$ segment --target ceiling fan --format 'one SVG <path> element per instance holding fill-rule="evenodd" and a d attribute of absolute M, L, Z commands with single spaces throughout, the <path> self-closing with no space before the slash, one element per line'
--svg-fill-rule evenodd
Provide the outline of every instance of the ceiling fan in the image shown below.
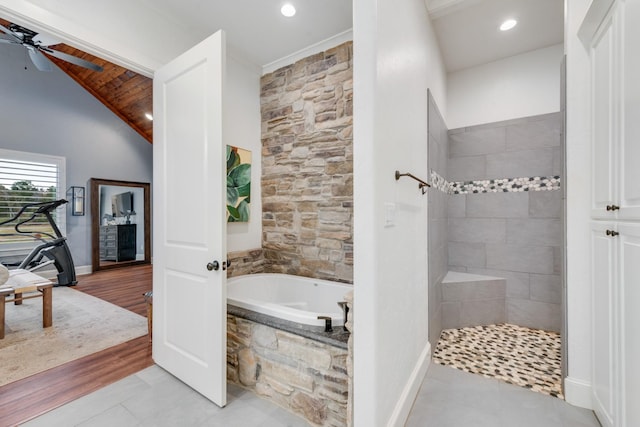
<path fill-rule="evenodd" d="M 43 71 L 51 71 L 53 68 L 51 62 L 42 52 L 54 57 L 79 66 L 99 72 L 103 71 L 103 67 L 75 56 L 52 49 L 49 46 L 61 43 L 47 35 L 37 33 L 33 31 L 15 24 L 10 24 L 8 28 L 0 25 L 0 29 L 4 34 L 0 33 L 0 43 L 22 45 L 27 49 L 30 59 L 38 70 Z"/>

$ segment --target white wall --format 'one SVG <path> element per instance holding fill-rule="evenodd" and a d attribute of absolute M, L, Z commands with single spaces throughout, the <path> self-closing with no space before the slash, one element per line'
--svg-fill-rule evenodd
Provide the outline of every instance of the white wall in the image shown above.
<path fill-rule="evenodd" d="M 448 74 L 447 113 L 446 121 L 449 129 L 454 129 L 462 127 L 542 114 L 560 111 L 560 66 L 563 55 L 563 44 L 559 44 Z"/>
<path fill-rule="evenodd" d="M 354 192 L 354 425 L 362 427 L 393 425 L 403 425 L 429 362 L 430 350 L 428 339 L 427 226 L 426 195 L 421 194 L 415 181 L 405 178 L 395 181 L 394 171 L 410 172 L 424 179 L 428 178 L 427 157 L 427 88 L 431 89 L 438 104 L 445 108 L 446 76 L 431 24 L 423 0 L 354 0 Z M 385 203 L 395 206 L 395 225 L 385 226 Z"/>
<path fill-rule="evenodd" d="M 223 120 L 228 132 L 224 134 L 229 137 L 227 144 L 250 150 L 252 154 L 251 176 L 252 174 L 251 191 L 250 218 L 249 223 L 227 223 L 227 248 L 228 252 L 250 249 L 260 248 L 262 235 L 261 184 L 261 158 L 260 77 L 261 69 L 228 55 L 227 66 L 225 108 Z"/>
<path fill-rule="evenodd" d="M 589 60 L 587 51 L 577 37 L 577 31 L 592 0 L 567 0 L 565 31 L 567 62 L 567 106 L 566 144 L 567 178 L 567 269 L 568 375 L 565 379 L 565 396 L 568 403 L 591 408 L 591 303 L 590 238 L 591 180 L 590 83 Z"/>

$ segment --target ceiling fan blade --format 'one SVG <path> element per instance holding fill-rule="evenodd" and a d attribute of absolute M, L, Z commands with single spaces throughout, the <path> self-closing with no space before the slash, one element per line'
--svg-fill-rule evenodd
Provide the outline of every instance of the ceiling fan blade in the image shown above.
<path fill-rule="evenodd" d="M 12 31 L 8 29 L 1 25 L 0 26 L 0 31 L 4 32 L 7 40 L 10 40 L 18 43 L 22 43 L 23 40 L 15 35 Z"/>
<path fill-rule="evenodd" d="M 15 44 L 21 44 L 21 42 L 14 37 L 9 35 L 4 34 L 0 34 L 0 43 Z"/>
<path fill-rule="evenodd" d="M 79 66 L 100 72 L 104 69 L 100 66 L 80 58 L 62 52 L 47 48 L 41 48 L 42 51 L 52 56 Z"/>
<path fill-rule="evenodd" d="M 40 33 L 35 36 L 32 39 L 35 44 L 42 46 L 50 46 L 62 43 L 61 41 L 51 36 L 44 34 Z"/>
<path fill-rule="evenodd" d="M 43 71 L 52 71 L 53 69 L 52 64 L 42 53 L 35 49 L 27 46 L 28 53 L 33 63 L 38 70 Z"/>

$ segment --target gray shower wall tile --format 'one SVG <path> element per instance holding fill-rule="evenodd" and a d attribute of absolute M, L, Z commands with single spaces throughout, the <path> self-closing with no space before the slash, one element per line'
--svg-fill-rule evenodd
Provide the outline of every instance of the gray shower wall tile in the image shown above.
<path fill-rule="evenodd" d="M 462 218 L 466 217 L 466 197 L 468 196 L 462 195 L 448 195 L 448 218 Z"/>
<path fill-rule="evenodd" d="M 508 299 L 506 302 L 506 314 L 507 322 L 512 324 L 551 331 L 560 332 L 561 322 L 561 304 L 553 304 L 534 301 L 517 299 Z"/>
<path fill-rule="evenodd" d="M 484 179 L 492 179 L 518 177 L 553 176 L 554 156 L 553 149 L 547 148 L 533 150 L 515 151 L 492 154 L 486 156 L 486 175 Z"/>
<path fill-rule="evenodd" d="M 450 242 L 494 243 L 506 243 L 507 229 L 506 224 L 506 220 L 502 219 L 480 218 L 450 218 L 448 222 L 448 234 Z"/>
<path fill-rule="evenodd" d="M 504 192 L 502 193 L 493 193 L 471 194 L 467 196 L 466 203 L 466 216 L 472 218 L 524 218 L 528 216 L 529 206 L 529 192 Z"/>
<path fill-rule="evenodd" d="M 431 140 L 435 142 L 441 143 L 446 142 L 448 136 L 448 132 L 446 128 L 446 125 L 432 96 L 428 96 L 429 101 L 428 120 L 428 130 Z"/>
<path fill-rule="evenodd" d="M 530 299 L 530 274 L 528 273 L 515 272 L 502 270 L 498 270 L 477 268 L 468 268 L 467 272 L 471 274 L 478 274 L 497 277 L 501 277 L 506 279 L 506 297 L 511 298 Z"/>
<path fill-rule="evenodd" d="M 448 240 L 448 223 L 447 219 L 432 219 L 429 228 L 429 241 L 430 249 L 433 245 L 433 248 L 441 248 L 444 246 L 446 247 Z"/>
<path fill-rule="evenodd" d="M 448 152 L 446 148 L 446 143 L 430 142 L 428 149 L 428 166 L 430 170 L 434 170 L 440 175 L 444 177 L 448 176 Z"/>
<path fill-rule="evenodd" d="M 560 148 L 553 148 L 553 167 L 552 171 L 553 175 L 557 176 L 561 176 L 563 171 L 562 168 L 562 154 Z"/>
<path fill-rule="evenodd" d="M 442 329 L 450 329 L 462 327 L 460 325 L 461 301 L 456 301 L 454 302 L 443 302 L 441 305 L 441 323 Z"/>
<path fill-rule="evenodd" d="M 508 271 L 528 273 L 554 274 L 554 251 L 552 247 L 538 246 L 514 245 L 486 244 L 486 267 L 490 269 L 504 270 Z"/>
<path fill-rule="evenodd" d="M 506 219 L 506 241 L 510 244 L 519 244 L 535 246 L 560 246 L 562 243 L 562 222 L 558 219 Z"/>
<path fill-rule="evenodd" d="M 465 156 L 463 157 L 455 157 L 448 160 L 448 170 L 447 172 L 448 180 L 452 182 L 457 181 L 468 181 L 485 179 L 487 173 L 486 166 L 486 156 Z"/>
<path fill-rule="evenodd" d="M 459 132 L 449 132 L 449 154 L 450 158 L 465 156 L 474 156 L 488 154 L 499 153 L 505 151 L 506 145 L 506 132 L 504 127 L 493 128 L 479 129 L 471 131 Z"/>
<path fill-rule="evenodd" d="M 441 305 L 441 324 L 443 329 L 450 329 L 471 326 L 496 324 L 505 322 L 507 317 L 506 314 L 506 304 L 504 298 L 492 299 L 468 301 L 463 301 L 443 302 Z"/>
<path fill-rule="evenodd" d="M 529 216 L 536 218 L 561 218 L 562 202 L 562 191 L 538 191 L 529 193 Z"/>
<path fill-rule="evenodd" d="M 545 147 L 560 147 L 561 117 L 560 113 L 556 113 L 540 120 L 511 124 L 506 127 L 506 147 L 507 151 L 522 150 Z"/>
<path fill-rule="evenodd" d="M 497 299 L 505 299 L 506 280 L 502 279 L 496 279 L 492 280 L 488 280 L 461 282 L 442 283 L 442 301 L 467 301 L 474 300 Z"/>
<path fill-rule="evenodd" d="M 492 299 L 469 301 L 462 301 L 460 311 L 460 327 L 495 324 L 506 322 L 506 306 L 504 297 L 498 299 Z"/>
<path fill-rule="evenodd" d="M 449 242 L 449 248 L 448 252 L 449 256 L 449 266 L 481 267 L 485 267 L 486 263 L 486 257 L 485 244 L 481 243 L 471 243 L 463 242 L 465 243 Z"/>
<path fill-rule="evenodd" d="M 560 304 L 562 300 L 562 296 L 561 277 L 558 275 L 547 275 L 531 274 L 530 280 L 531 300 L 549 303 Z"/>
<path fill-rule="evenodd" d="M 446 194 L 440 191 L 429 191 L 428 194 L 428 214 L 430 219 L 442 219 L 446 220 L 448 217 L 448 203 L 449 195 Z"/>
<path fill-rule="evenodd" d="M 561 274 L 563 270 L 562 263 L 562 248 L 558 246 L 554 246 L 556 247 L 553 247 L 553 260 L 554 266 L 553 273 L 556 274 Z"/>

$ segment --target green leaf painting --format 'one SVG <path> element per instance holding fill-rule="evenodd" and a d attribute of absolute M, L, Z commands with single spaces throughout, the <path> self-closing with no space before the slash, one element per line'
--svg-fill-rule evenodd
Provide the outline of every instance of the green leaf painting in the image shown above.
<path fill-rule="evenodd" d="M 227 145 L 226 150 L 227 178 L 227 222 L 249 222 L 250 200 L 251 172 L 251 152 L 240 148 Z"/>

